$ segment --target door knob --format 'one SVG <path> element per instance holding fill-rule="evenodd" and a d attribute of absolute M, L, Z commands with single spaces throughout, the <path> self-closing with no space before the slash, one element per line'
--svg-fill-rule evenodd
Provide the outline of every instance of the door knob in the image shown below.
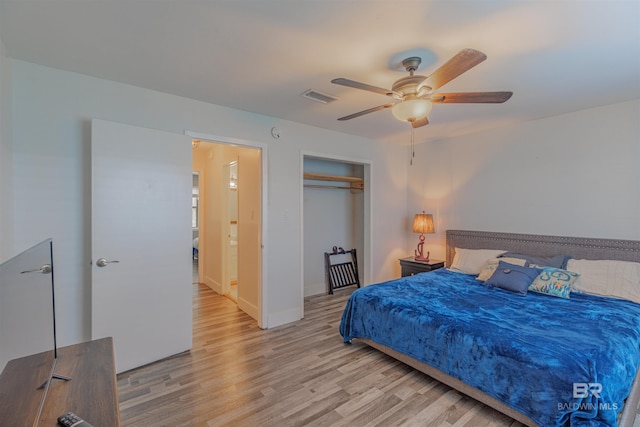
<path fill-rule="evenodd" d="M 119 263 L 119 261 L 118 260 L 114 260 L 110 261 L 104 258 L 100 258 L 96 261 L 96 265 L 99 267 L 106 267 L 108 264 L 113 263 Z"/>

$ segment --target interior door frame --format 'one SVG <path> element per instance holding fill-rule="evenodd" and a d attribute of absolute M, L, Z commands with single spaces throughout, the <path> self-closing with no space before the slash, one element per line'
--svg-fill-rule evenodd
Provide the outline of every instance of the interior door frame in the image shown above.
<path fill-rule="evenodd" d="M 201 221 L 202 218 L 204 218 L 202 204 L 199 199 L 198 204 L 197 212 L 198 218 L 198 237 L 204 234 L 206 226 L 205 222 Z M 205 171 L 200 169 L 192 169 L 192 175 L 197 173 L 198 177 L 198 188 L 200 194 L 204 193 Z M 200 280 L 203 276 L 203 263 L 198 262 L 197 274 L 198 282 L 200 282 Z M 204 239 L 199 239 L 198 246 L 198 252 L 203 251 Z M 192 231 L 193 234 L 193 228 Z"/>
<path fill-rule="evenodd" d="M 364 192 L 363 221 L 364 253 L 362 256 L 362 265 L 363 277 L 361 281 L 362 284 L 371 283 L 372 273 L 372 241 L 373 237 L 371 224 L 372 206 L 372 175 L 373 163 L 369 160 L 345 156 L 339 156 L 323 153 L 301 150 L 300 155 L 300 175 L 299 179 L 300 187 L 300 210 L 301 214 L 300 229 L 300 257 L 299 262 L 301 266 L 300 279 L 301 310 L 300 317 L 304 318 L 304 207 L 304 161 L 305 157 L 311 157 L 324 160 L 362 165 L 364 170 Z"/>
<path fill-rule="evenodd" d="M 231 292 L 231 280 L 230 257 L 230 235 L 231 235 L 230 202 L 231 191 L 230 186 L 231 178 L 230 171 L 233 164 L 239 164 L 237 159 L 230 162 L 223 164 L 222 168 L 223 172 L 222 186 L 223 190 L 222 202 L 223 216 L 223 235 L 228 237 L 223 238 L 221 243 L 222 247 L 221 251 L 222 257 L 222 275 L 221 292 L 224 296 L 227 293 Z M 237 199 L 236 201 L 236 209 L 237 207 Z"/>
<path fill-rule="evenodd" d="M 185 130 L 185 134 L 191 138 L 214 143 L 233 145 L 260 150 L 261 178 L 261 227 L 260 244 L 261 248 L 259 298 L 260 315 L 258 321 L 258 326 L 263 329 L 268 329 L 268 297 L 267 266 L 264 260 L 268 259 L 267 228 L 267 210 L 264 206 L 268 206 L 268 156 L 267 145 L 259 142 L 199 132 L 195 131 Z"/>
<path fill-rule="evenodd" d="M 229 260 L 229 245 L 228 243 L 230 234 L 229 201 L 229 186 L 230 164 L 225 162 L 222 166 L 223 178 L 221 183 L 223 191 L 221 199 L 221 208 L 223 212 L 222 219 L 223 237 L 220 243 L 221 262 L 221 294 L 224 295 L 231 291 L 230 281 Z"/>

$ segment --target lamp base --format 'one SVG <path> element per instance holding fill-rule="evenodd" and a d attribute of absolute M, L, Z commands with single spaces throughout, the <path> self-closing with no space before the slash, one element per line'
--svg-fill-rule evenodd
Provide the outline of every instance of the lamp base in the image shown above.
<path fill-rule="evenodd" d="M 417 248 L 414 252 L 415 255 L 414 260 L 418 261 L 427 262 L 429 261 L 429 257 L 430 253 L 428 250 L 426 255 L 425 257 L 423 253 L 424 239 L 424 235 L 420 234 L 420 240 L 417 246 Z"/>
<path fill-rule="evenodd" d="M 427 262 L 429 261 L 429 252 L 427 252 L 427 256 L 425 257 L 421 255 L 416 254 L 416 255 L 414 258 L 414 260 L 418 261 Z"/>

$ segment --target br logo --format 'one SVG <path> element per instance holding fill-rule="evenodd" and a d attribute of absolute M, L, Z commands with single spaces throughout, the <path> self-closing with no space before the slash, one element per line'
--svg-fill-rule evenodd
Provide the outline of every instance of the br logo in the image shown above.
<path fill-rule="evenodd" d="M 600 398 L 600 394 L 602 391 L 602 385 L 599 383 L 573 383 L 573 398 L 585 398 L 589 396 L 589 394 L 593 395 L 596 398 Z"/>

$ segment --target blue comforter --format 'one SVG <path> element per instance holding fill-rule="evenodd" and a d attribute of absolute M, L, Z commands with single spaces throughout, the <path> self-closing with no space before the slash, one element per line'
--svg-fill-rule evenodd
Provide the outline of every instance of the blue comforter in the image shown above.
<path fill-rule="evenodd" d="M 352 294 L 343 313 L 340 330 L 345 342 L 355 338 L 366 338 L 417 359 L 461 380 L 526 415 L 541 426 L 617 426 L 617 417 L 629 392 L 640 361 L 640 305 L 628 301 L 577 293 L 566 299 L 530 292 L 525 296 L 488 286 L 471 276 L 442 269 L 358 289 Z"/>

